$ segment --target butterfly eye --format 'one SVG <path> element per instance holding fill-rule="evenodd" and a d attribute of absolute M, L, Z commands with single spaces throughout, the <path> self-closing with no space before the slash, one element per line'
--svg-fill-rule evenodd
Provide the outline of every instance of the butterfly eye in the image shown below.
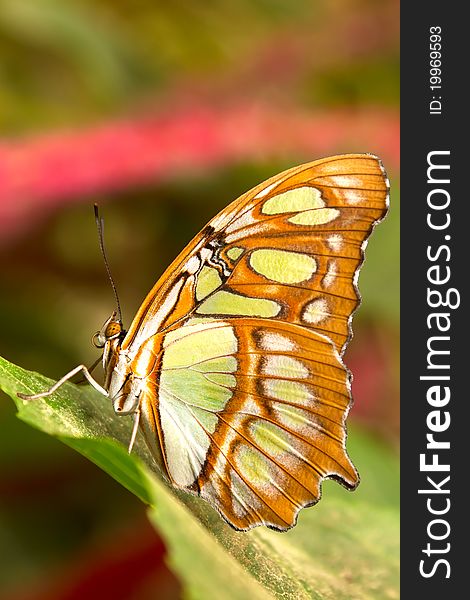
<path fill-rule="evenodd" d="M 122 328 L 120 323 L 115 321 L 110 321 L 112 322 L 109 322 L 105 329 L 105 331 L 104 335 L 107 341 L 108 340 L 112 339 L 120 335 L 122 331 Z"/>
<path fill-rule="evenodd" d="M 97 348 L 103 348 L 105 344 L 106 340 L 102 334 L 101 331 L 97 331 L 92 337 L 92 341 L 93 345 Z"/>

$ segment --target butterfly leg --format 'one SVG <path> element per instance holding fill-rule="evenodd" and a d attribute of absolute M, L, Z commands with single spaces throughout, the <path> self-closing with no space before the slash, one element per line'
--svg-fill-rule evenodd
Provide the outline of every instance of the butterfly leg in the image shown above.
<path fill-rule="evenodd" d="M 24 400 L 32 400 L 50 396 L 52 394 L 66 382 L 75 376 L 77 373 L 82 372 L 87 381 L 100 393 L 108 397 L 108 392 L 94 380 L 89 371 L 84 365 L 80 365 L 75 368 L 65 375 L 47 390 L 43 392 L 29 395 L 27 394 L 17 393 L 17 396 Z"/>
<path fill-rule="evenodd" d="M 130 443 L 129 441 L 128 453 L 131 454 L 135 441 L 139 425 L 140 417 L 140 407 L 135 411 L 133 430 L 131 436 Z"/>

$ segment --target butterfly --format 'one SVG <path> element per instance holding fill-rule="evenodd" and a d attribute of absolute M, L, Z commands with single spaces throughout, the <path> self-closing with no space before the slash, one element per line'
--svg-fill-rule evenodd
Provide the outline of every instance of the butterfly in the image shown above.
<path fill-rule="evenodd" d="M 119 305 L 94 338 L 95 345 L 103 349 L 104 383 L 101 387 L 82 364 L 45 392 L 24 398 L 46 397 L 80 370 L 96 389 L 111 399 L 116 415 L 135 415 L 131 446 L 139 428 L 163 476 L 175 487 L 203 497 L 236 530 L 247 530 L 262 524 L 279 531 L 294 527 L 300 510 L 320 500 L 322 479 L 333 478 L 351 491 L 359 484 L 359 476 L 346 451 L 346 419 L 351 403 L 351 377 L 341 358 L 351 337 L 351 318 L 360 301 L 357 282 L 367 240 L 374 226 L 385 216 L 388 207 L 389 183 L 379 158 L 368 154 L 350 154 L 330 157 L 292 168 L 263 182 L 227 206 L 199 232 L 159 279 L 139 309 L 128 331 L 123 330 Z"/>

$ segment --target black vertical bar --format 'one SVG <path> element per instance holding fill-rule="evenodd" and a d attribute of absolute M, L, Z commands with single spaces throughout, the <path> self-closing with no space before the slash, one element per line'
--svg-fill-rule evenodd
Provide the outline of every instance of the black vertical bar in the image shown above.
<path fill-rule="evenodd" d="M 468 597 L 470 593 L 470 568 L 467 564 L 470 514 L 469 472 L 470 442 L 469 418 L 470 394 L 464 384 L 464 374 L 470 370 L 468 343 L 470 328 L 466 310 L 468 305 L 465 287 L 470 276 L 470 234 L 469 213 L 470 193 L 464 179 L 470 172 L 468 137 L 470 133 L 467 92 L 470 30 L 462 13 L 464 4 L 429 0 L 422 3 L 410 2 L 401 4 L 401 111 L 402 133 L 401 168 L 402 209 L 401 238 L 402 415 L 401 544 L 402 597 L 434 599 Z"/>

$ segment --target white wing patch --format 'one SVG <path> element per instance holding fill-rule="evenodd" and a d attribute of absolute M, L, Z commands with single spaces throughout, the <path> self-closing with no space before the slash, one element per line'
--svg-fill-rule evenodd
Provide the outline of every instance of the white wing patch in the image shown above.
<path fill-rule="evenodd" d="M 334 260 L 330 260 L 327 267 L 327 271 L 322 280 L 322 287 L 327 290 L 334 282 L 338 274 L 338 271 L 336 263 Z"/>
<path fill-rule="evenodd" d="M 338 253 L 341 249 L 343 245 L 343 239 L 341 235 L 339 234 L 333 234 L 327 238 L 327 242 L 332 251 Z"/>
<path fill-rule="evenodd" d="M 324 320 L 330 316 L 328 308 L 328 301 L 324 298 L 317 298 L 308 304 L 304 310 L 303 315 L 304 321 L 310 324 L 316 324 L 320 323 Z"/>
<path fill-rule="evenodd" d="M 280 355 L 267 355 L 263 361 L 262 370 L 264 374 L 290 379 L 298 379 L 296 378 L 304 379 L 309 377 L 309 369 L 300 360 L 290 356 Z"/>
<path fill-rule="evenodd" d="M 284 335 L 278 333 L 274 333 L 269 331 L 266 331 L 261 334 L 260 338 L 260 342 L 261 348 L 267 351 L 290 351 L 292 352 L 296 350 L 296 345 L 294 341 L 288 337 Z"/>

